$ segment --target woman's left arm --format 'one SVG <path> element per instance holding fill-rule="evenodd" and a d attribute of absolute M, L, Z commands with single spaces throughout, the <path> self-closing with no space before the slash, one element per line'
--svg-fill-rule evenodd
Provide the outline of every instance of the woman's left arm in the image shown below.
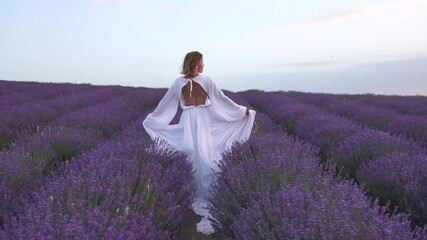
<path fill-rule="evenodd" d="M 235 121 L 240 120 L 250 113 L 247 107 L 239 105 L 226 96 L 223 92 L 212 80 L 208 78 L 208 82 L 209 90 L 208 94 L 211 101 L 212 106 L 219 117 L 227 121 Z"/>
<path fill-rule="evenodd" d="M 147 116 L 145 120 L 143 121 L 143 125 L 145 129 L 152 139 L 154 139 L 157 137 L 156 130 L 160 130 L 165 128 L 171 122 L 173 118 L 176 114 L 178 109 L 179 100 L 176 95 L 174 83 L 168 90 L 157 106 L 155 110 Z"/>

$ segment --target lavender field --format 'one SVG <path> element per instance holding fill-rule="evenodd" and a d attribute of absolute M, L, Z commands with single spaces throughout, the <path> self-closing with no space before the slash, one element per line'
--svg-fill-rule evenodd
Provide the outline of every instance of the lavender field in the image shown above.
<path fill-rule="evenodd" d="M 210 207 L 217 239 L 427 239 L 427 96 L 342 95 L 293 92 L 267 92 L 256 89 L 236 93 L 225 91 L 226 95 L 241 105 L 251 106 L 258 112 L 250 141 L 234 145 L 232 149 L 225 153 L 220 165 L 222 171 L 212 191 Z M 138 88 L 115 86 L 95 86 L 87 84 L 65 84 L 0 81 L 0 239 L 182 239 L 183 223 L 189 218 L 191 201 L 193 192 L 189 184 L 192 180 L 192 168 L 185 155 L 168 148 L 162 143 L 153 143 L 142 127 L 142 122 L 147 114 L 152 111 L 165 93 L 166 89 Z M 179 121 L 179 112 L 172 122 Z"/>

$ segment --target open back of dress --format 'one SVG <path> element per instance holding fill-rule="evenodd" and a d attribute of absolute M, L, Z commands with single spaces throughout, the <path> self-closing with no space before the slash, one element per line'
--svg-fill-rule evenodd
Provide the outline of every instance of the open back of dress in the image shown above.
<path fill-rule="evenodd" d="M 185 101 L 185 105 L 188 106 L 196 106 L 200 105 L 205 104 L 208 95 L 201 85 L 196 82 L 190 79 L 186 85 L 182 87 L 182 93 Z"/>

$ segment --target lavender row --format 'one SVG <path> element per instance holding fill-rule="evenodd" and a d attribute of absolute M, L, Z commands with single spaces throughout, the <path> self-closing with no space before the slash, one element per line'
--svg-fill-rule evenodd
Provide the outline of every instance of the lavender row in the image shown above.
<path fill-rule="evenodd" d="M 210 208 L 214 219 L 214 226 L 218 232 L 221 239 L 413 239 L 422 239 L 427 237 L 425 229 L 417 228 L 412 231 L 409 221 L 405 215 L 393 214 L 387 214 L 387 208 L 379 206 L 377 202 L 371 202 L 358 187 L 349 181 L 334 177 L 332 171 L 322 171 L 317 154 L 318 150 L 310 145 L 295 140 L 280 132 L 265 115 L 260 113 L 261 119 L 257 118 L 259 129 L 267 129 L 267 131 L 260 130 L 253 134 L 247 143 L 235 145 L 232 150 L 226 153 L 220 165 L 222 172 L 212 192 Z M 334 165 L 330 162 L 326 165 L 333 170 Z"/>
<path fill-rule="evenodd" d="M 0 109 L 0 149 L 6 146 L 14 143 L 19 134 L 26 133 L 33 133 L 39 128 L 54 120 L 62 115 L 79 109 L 97 104 L 122 95 L 130 91 L 123 88 L 111 87 L 107 87 L 95 90 L 47 100 L 42 100 L 17 106 L 13 106 L 9 108 L 5 107 Z"/>
<path fill-rule="evenodd" d="M 282 92 L 245 91 L 240 94 L 261 111 L 268 113 L 273 119 L 287 128 L 288 132 L 319 147 L 322 161 L 333 160 L 337 166 L 337 172 L 350 178 L 354 179 L 366 188 L 368 193 L 374 198 L 379 197 L 380 203 L 384 205 L 390 202 L 393 209 L 397 205 L 399 210 L 409 213 L 414 223 L 423 224 L 427 223 L 427 214 L 425 206 L 427 202 L 425 197 L 427 193 L 427 168 L 419 168 L 424 165 L 427 160 L 424 149 L 412 141 L 403 137 L 364 128 L 355 122 L 339 116 L 325 113 L 314 106 L 298 102 L 288 97 Z M 406 169 L 388 166 L 384 166 L 378 163 L 386 163 L 385 159 L 394 158 L 392 166 L 407 165 Z M 413 170 L 417 169 L 422 173 L 414 174 L 407 173 L 409 169 Z M 379 171 L 386 173 L 378 176 Z M 409 162 L 407 156 L 412 156 Z M 393 188 L 397 191 L 389 191 Z"/>
<path fill-rule="evenodd" d="M 108 137 L 120 130 L 128 123 L 147 111 L 147 108 L 151 108 L 159 101 L 163 91 L 159 90 L 157 91 L 149 90 L 141 88 L 126 92 L 126 94 L 94 106 L 82 109 L 78 111 L 71 112 L 56 119 L 51 125 L 56 126 L 77 126 L 86 129 L 94 129 L 100 131 L 104 137 Z"/>
<path fill-rule="evenodd" d="M 67 96 L 71 94 L 74 94 L 91 91 L 101 88 L 97 86 L 86 84 L 53 83 L 33 83 L 19 82 L 15 82 L 12 86 L 5 86 L 5 89 L 2 88 L 2 93 L 4 93 L 0 95 L 0 108 L 13 106 L 36 101 L 41 100 L 47 100 L 59 97 L 63 97 Z M 19 89 L 10 88 L 13 86 L 19 87 Z"/>
<path fill-rule="evenodd" d="M 399 113 L 407 115 L 414 115 L 427 116 L 427 97 L 423 96 L 395 96 L 373 95 L 363 95 L 358 97 L 356 101 L 362 103 L 366 105 L 373 105 L 382 108 L 393 110 Z"/>
<path fill-rule="evenodd" d="M 364 102 L 362 97 L 352 101 L 344 100 L 339 95 L 321 94 L 296 93 L 286 93 L 287 96 L 290 96 L 301 101 L 315 105 L 326 111 L 354 120 L 370 128 L 401 135 L 408 137 L 419 143 L 424 147 L 427 148 L 427 115 L 411 115 L 400 113 L 388 108 L 377 106 L 370 101 Z"/>
<path fill-rule="evenodd" d="M 267 134 L 281 132 L 283 132 L 283 130 L 279 125 L 275 124 L 271 121 L 270 117 L 264 113 L 260 112 L 256 112 L 256 117 L 252 131 L 253 133 L 257 133 L 259 132 Z M 251 105 L 249 101 L 238 94 L 233 92 L 228 91 L 224 91 L 224 94 L 238 104 L 243 106 L 250 107 L 251 109 Z"/>
<path fill-rule="evenodd" d="M 33 199 L 25 202 L 18 215 L 7 218 L 4 225 L 5 229 L 0 232 L 0 238 L 8 239 L 12 238 L 17 239 L 175 239 L 178 233 L 178 227 L 188 212 L 192 195 L 192 189 L 189 184 L 192 179 L 191 165 L 184 154 L 170 150 L 160 143 L 153 144 L 141 126 L 142 118 L 137 123 L 128 128 L 121 134 L 103 143 L 95 150 L 81 155 L 64 166 L 64 174 L 55 176 L 41 189 L 33 194 Z"/>
<path fill-rule="evenodd" d="M 319 94 L 296 92 L 288 92 L 285 94 L 304 102 L 320 106 L 328 107 L 329 105 L 333 105 L 339 102 L 348 102 L 348 103 L 366 106 L 371 106 L 405 115 L 410 115 L 427 116 L 427 96 L 395 96 L 364 94 L 357 95 L 341 94 L 325 94 L 323 93 Z"/>
<path fill-rule="evenodd" d="M 39 87 L 52 86 L 52 84 L 48 83 L 31 82 L 27 81 L 14 81 L 0 80 L 0 96 L 1 96 L 13 93 L 21 93 L 25 92 L 32 91 L 32 89 L 39 89 Z"/>
<path fill-rule="evenodd" d="M 160 99 L 160 91 L 154 91 L 143 89 L 133 91 L 131 94 L 95 106 L 83 109 L 66 115 L 58 119 L 51 124 L 35 134 L 23 136 L 19 142 L 13 147 L 4 152 L 0 156 L 0 180 L 3 190 L 9 193 L 0 202 L 0 212 L 2 217 L 6 212 L 14 211 L 15 207 L 24 199 L 28 198 L 31 190 L 32 190 L 43 184 L 45 178 L 53 172 L 65 162 L 85 151 L 89 151 L 107 138 L 120 131 L 130 122 L 141 116 L 144 111 L 154 106 L 154 103 Z"/>
<path fill-rule="evenodd" d="M 354 104 L 341 104 L 330 108 L 329 111 L 354 120 L 370 128 L 377 129 L 379 130 L 401 135 L 414 140 L 424 147 L 427 148 L 427 116 L 405 115 L 399 114 L 392 111 L 376 107 L 371 107 Z"/>

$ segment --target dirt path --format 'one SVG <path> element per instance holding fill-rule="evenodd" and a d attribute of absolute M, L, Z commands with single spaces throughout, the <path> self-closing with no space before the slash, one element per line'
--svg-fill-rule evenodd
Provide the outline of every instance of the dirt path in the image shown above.
<path fill-rule="evenodd" d="M 213 234 L 208 236 L 196 231 L 196 224 L 201 221 L 201 217 L 192 212 L 188 214 L 188 218 L 183 222 L 181 229 L 181 234 L 180 239 L 185 240 L 217 240 L 216 234 Z"/>

